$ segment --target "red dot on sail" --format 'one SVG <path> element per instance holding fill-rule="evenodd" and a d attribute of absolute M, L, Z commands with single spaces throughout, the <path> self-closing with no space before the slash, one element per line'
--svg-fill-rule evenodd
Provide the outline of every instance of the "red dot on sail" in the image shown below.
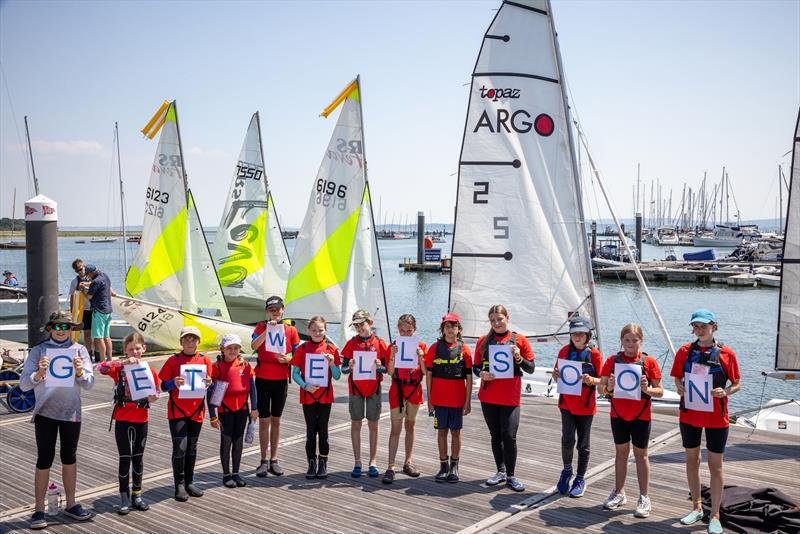
<path fill-rule="evenodd" d="M 492 98 L 494 98 L 495 92 L 495 90 L 493 89 L 489 89 L 487 92 L 487 97 L 491 99 Z"/>
<path fill-rule="evenodd" d="M 549 115 L 545 114 L 540 114 L 535 118 L 534 125 L 535 131 L 539 134 L 543 136 L 550 136 L 554 131 L 554 121 Z"/>

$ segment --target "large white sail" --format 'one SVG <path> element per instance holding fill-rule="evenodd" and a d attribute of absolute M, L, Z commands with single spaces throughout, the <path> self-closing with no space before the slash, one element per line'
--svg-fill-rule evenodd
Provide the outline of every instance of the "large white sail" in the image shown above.
<path fill-rule="evenodd" d="M 194 313 L 216 316 L 229 321 L 229 315 L 193 200 L 186 186 L 175 105 L 173 101 L 166 111 L 146 195 L 145 212 L 141 241 L 126 277 L 125 285 L 128 296 Z"/>
<path fill-rule="evenodd" d="M 225 207 L 211 251 L 232 320 L 242 323 L 254 323 L 264 318 L 264 301 L 272 294 L 284 296 L 290 269 L 290 263 L 265 174 L 261 138 L 259 113 L 253 113 L 233 176 Z"/>
<path fill-rule="evenodd" d="M 326 116 L 341 104 L 342 108 L 338 120 L 314 183 L 306 214 L 298 236 L 286 292 L 286 318 L 307 320 L 316 315 L 321 315 L 331 322 L 342 324 L 344 338 L 350 317 L 346 315 L 362 307 L 374 315 L 378 335 L 389 337 L 388 322 L 371 207 L 366 177 L 359 80 L 354 80 L 322 114 Z"/>
<path fill-rule="evenodd" d="M 562 332 L 570 314 L 576 311 L 595 320 L 590 263 L 566 100 L 548 1 L 504 1 L 485 35 L 474 70 L 460 163 L 449 309 L 460 314 L 465 337 L 477 338 L 488 330 L 487 311 L 495 303 L 509 306 L 512 329 L 530 337 L 542 337 Z"/>
<path fill-rule="evenodd" d="M 788 202 L 782 262 L 782 278 L 779 305 L 779 326 L 776 356 L 776 369 L 784 371 L 800 371 L 800 365 L 800 112 L 798 112 L 794 138 Z"/>

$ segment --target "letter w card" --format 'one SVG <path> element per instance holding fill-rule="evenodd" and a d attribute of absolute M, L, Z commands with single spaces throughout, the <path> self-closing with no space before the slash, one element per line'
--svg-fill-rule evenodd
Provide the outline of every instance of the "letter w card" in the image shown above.
<path fill-rule="evenodd" d="M 74 384 L 76 371 L 73 364 L 74 359 L 79 357 L 77 349 L 73 348 L 60 349 L 56 348 L 50 348 L 46 350 L 46 356 L 49 362 L 45 378 L 45 387 L 72 387 Z"/>
<path fill-rule="evenodd" d="M 281 354 L 286 354 L 286 338 L 284 324 L 267 324 L 266 329 L 266 337 L 264 345 L 266 351 Z"/>
<path fill-rule="evenodd" d="M 419 338 L 415 336 L 401 336 L 397 338 L 396 342 L 398 349 L 395 359 L 394 365 L 396 369 L 414 369 L 418 366 L 419 362 L 417 351 L 419 347 Z"/>
<path fill-rule="evenodd" d="M 304 374 L 304 380 L 307 384 L 325 388 L 329 385 L 329 364 L 327 358 L 322 354 L 310 353 L 306 355 Z"/>
<path fill-rule="evenodd" d="M 203 398 L 206 393 L 206 384 L 205 379 L 207 375 L 207 368 L 205 364 L 184 364 L 180 366 L 180 372 L 185 381 L 183 385 L 179 387 L 178 397 L 183 399 L 198 398 Z"/>
<path fill-rule="evenodd" d="M 376 366 L 377 352 L 371 351 L 354 351 L 353 355 L 352 370 L 353 380 L 372 380 L 376 379 Z"/>
<path fill-rule="evenodd" d="M 692 373 L 684 375 L 685 381 L 684 403 L 687 410 L 692 410 L 704 412 L 714 412 L 713 402 L 713 398 L 711 394 L 713 376 L 707 373 L 697 374 Z"/>
<path fill-rule="evenodd" d="M 582 368 L 582 363 L 564 359 L 558 359 L 559 378 L 557 384 L 557 391 L 559 394 L 574 395 L 581 395 L 583 383 L 581 377 L 583 373 Z"/>
<path fill-rule="evenodd" d="M 132 400 L 137 401 L 145 398 L 151 395 L 157 395 L 158 393 L 153 376 L 152 370 L 147 362 L 140 362 L 142 363 L 126 365 L 123 367 L 130 392 Z"/>
<path fill-rule="evenodd" d="M 631 364 L 624 364 L 616 363 L 614 368 L 615 382 L 614 398 L 619 399 L 626 399 L 638 401 L 641 400 L 641 375 L 643 367 L 639 365 Z"/>
<path fill-rule="evenodd" d="M 513 346 L 509 345 L 489 345 L 488 349 L 489 367 L 490 373 L 494 374 L 496 378 L 513 378 L 514 374 L 513 357 L 511 351 Z"/>

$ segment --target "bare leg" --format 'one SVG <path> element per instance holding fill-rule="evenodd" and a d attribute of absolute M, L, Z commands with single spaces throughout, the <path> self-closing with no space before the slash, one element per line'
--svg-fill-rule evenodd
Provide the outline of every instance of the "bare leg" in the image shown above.
<path fill-rule="evenodd" d="M 84 346 L 89 350 L 93 350 L 93 340 L 91 336 L 91 330 L 89 329 L 87 330 L 83 330 Z"/>
<path fill-rule="evenodd" d="M 94 344 L 95 350 L 98 354 L 101 362 L 105 360 L 105 355 L 106 347 L 104 338 L 97 338 L 93 340 Z"/>
<path fill-rule="evenodd" d="M 110 337 L 106 337 L 108 338 L 104 338 L 105 346 L 105 354 L 104 359 L 110 359 L 113 353 L 113 348 L 112 341 Z"/>
<path fill-rule="evenodd" d="M 637 471 L 637 478 L 639 487 L 640 495 L 648 495 L 650 468 L 648 453 L 647 449 L 641 449 L 635 446 L 633 448 Z"/>
<path fill-rule="evenodd" d="M 448 458 L 448 446 L 447 442 L 448 430 L 446 429 L 442 429 L 437 431 L 437 442 L 439 453 L 439 457 L 442 461 Z"/>
<path fill-rule="evenodd" d="M 628 470 L 627 463 L 630 450 L 630 443 L 623 444 L 615 444 L 615 488 L 617 492 L 624 493 L 624 486 Z"/>
<path fill-rule="evenodd" d="M 49 479 L 49 475 L 50 469 L 36 469 L 35 474 L 35 479 L 34 483 L 35 487 L 35 511 L 45 511 L 45 496 Z"/>
<path fill-rule="evenodd" d="M 723 490 L 724 475 L 723 468 L 723 454 L 708 451 L 708 463 L 711 476 L 711 496 L 712 504 L 710 517 L 719 519 L 721 502 Z"/>
<path fill-rule="evenodd" d="M 280 438 L 280 429 L 281 417 L 270 417 L 271 425 L 271 431 L 269 435 L 270 451 L 270 460 L 277 460 L 279 442 Z M 262 446 L 262 458 L 265 458 L 265 452 Z"/>
<path fill-rule="evenodd" d="M 451 430 L 452 440 L 451 438 L 452 443 L 451 447 L 452 451 L 452 458 L 456 458 L 456 459 L 460 458 L 461 440 L 461 430 Z"/>
<path fill-rule="evenodd" d="M 402 420 L 391 420 L 391 429 L 389 439 L 389 446 L 388 465 L 390 466 L 395 465 L 397 450 L 398 450 L 400 434 L 402 430 Z"/>
<path fill-rule="evenodd" d="M 270 428 L 272 417 L 266 418 L 259 418 L 259 441 L 261 457 L 262 461 L 267 459 L 267 453 L 270 442 Z"/>
<path fill-rule="evenodd" d="M 686 470 L 687 480 L 691 495 L 693 506 L 693 510 L 702 511 L 701 489 L 700 476 L 699 472 L 701 461 L 701 449 L 699 447 L 685 449 L 686 459 Z"/>
<path fill-rule="evenodd" d="M 369 453 L 370 457 L 369 461 L 369 465 L 376 465 L 377 463 L 378 430 L 379 422 L 378 420 L 374 421 L 368 421 L 369 439 Z"/>
<path fill-rule="evenodd" d="M 62 476 L 66 498 L 66 507 L 69 508 L 75 504 L 76 482 L 77 474 L 77 465 L 76 463 L 62 466 Z"/>
<path fill-rule="evenodd" d="M 405 420 L 404 427 L 405 425 L 405 459 L 404 464 L 412 464 L 413 447 L 415 439 L 415 421 L 411 420 Z"/>
<path fill-rule="evenodd" d="M 351 420 L 351 441 L 353 450 L 354 458 L 355 465 L 361 465 L 361 441 L 360 436 L 362 425 L 362 420 Z"/>

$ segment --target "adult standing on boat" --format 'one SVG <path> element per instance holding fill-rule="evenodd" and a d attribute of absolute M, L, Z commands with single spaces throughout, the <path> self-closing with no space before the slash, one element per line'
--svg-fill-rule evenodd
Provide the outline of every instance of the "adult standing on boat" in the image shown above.
<path fill-rule="evenodd" d="M 681 396 L 680 429 L 686 456 L 686 473 L 694 509 L 679 522 L 685 525 L 694 524 L 703 518 L 703 514 L 699 468 L 701 461 L 701 438 L 704 428 L 709 468 L 711 475 L 711 510 L 709 520 L 708 532 L 714 534 L 723 532 L 719 518 L 723 487 L 723 456 L 729 429 L 728 396 L 739 391 L 741 387 L 738 361 L 733 350 L 715 340 L 714 335 L 718 328 L 715 315 L 711 310 L 699 309 L 692 314 L 690 322 L 696 341 L 684 345 L 677 351 L 670 375 L 674 378 L 677 390 Z M 693 384 L 689 386 L 687 382 L 689 375 L 711 376 L 710 392 L 711 412 L 686 408 L 687 388 L 691 387 L 696 397 L 702 397 L 702 392 Z"/>
<path fill-rule="evenodd" d="M 91 300 L 84 298 L 83 312 L 82 317 L 84 345 L 90 353 L 94 353 L 94 347 L 91 333 L 92 325 L 92 321 Z M 70 309 L 74 310 L 74 292 L 79 289 L 80 283 L 88 280 L 85 274 L 85 263 L 81 258 L 77 258 L 71 263 L 76 276 L 70 283 L 68 291 L 70 302 Z"/>
<path fill-rule="evenodd" d="M 10 287 L 18 287 L 18 281 L 12 272 L 7 270 L 3 272 L 4 279 L 2 285 Z"/>
<path fill-rule="evenodd" d="M 109 277 L 92 264 L 87 264 L 84 268 L 85 275 L 88 280 L 80 283 L 82 290 L 86 292 L 86 297 L 91 301 L 92 317 L 92 338 L 100 361 L 105 361 L 111 359 L 112 349 L 112 344 L 110 333 L 112 310 L 111 296 L 116 296 L 112 289 Z"/>
<path fill-rule="evenodd" d="M 255 381 L 257 393 L 257 407 L 259 414 L 259 440 L 261 455 L 260 464 L 256 471 L 257 477 L 266 477 L 268 472 L 280 477 L 284 473 L 278 462 L 278 449 L 280 437 L 280 424 L 288 393 L 288 383 L 291 370 L 291 362 L 293 354 L 300 344 L 299 334 L 294 326 L 283 324 L 284 344 L 285 353 L 281 353 L 266 351 L 266 346 L 268 325 L 276 325 L 281 324 L 284 308 L 284 300 L 278 296 L 271 296 L 265 301 L 267 320 L 258 324 L 253 332 L 251 347 L 258 352 L 258 360 L 255 370 Z"/>
<path fill-rule="evenodd" d="M 523 371 L 532 373 L 535 367 L 533 351 L 526 337 L 509 330 L 509 313 L 503 305 L 494 305 L 489 309 L 488 316 L 491 327 L 490 333 L 478 339 L 472 372 L 482 380 L 478 393 L 484 418 L 491 435 L 491 445 L 497 472 L 486 481 L 487 485 L 493 486 L 504 482 L 515 491 L 520 492 L 524 490 L 524 486 L 515 475 L 515 468 L 517 456 L 516 434 L 519 426 L 522 379 Z M 506 367 L 510 362 L 513 367 L 513 378 L 498 378 L 492 371 L 489 346 L 510 346 L 511 362 L 504 360 Z"/>
<path fill-rule="evenodd" d="M 45 327 L 51 337 L 32 348 L 26 359 L 20 379 L 20 386 L 23 391 L 35 390 L 36 402 L 33 410 L 37 456 L 34 487 L 35 497 L 35 510 L 29 526 L 33 529 L 42 529 L 47 527 L 45 515 L 45 497 L 51 468 L 55 455 L 56 439 L 61 436 L 60 457 L 62 465 L 62 477 L 66 498 L 65 516 L 81 521 L 91 519 L 95 514 L 75 502 L 77 472 L 76 455 L 81 427 L 81 390 L 90 390 L 94 381 L 90 356 L 85 347 L 71 340 L 72 329 L 81 325 L 72 322 L 71 313 L 64 311 L 57 311 L 51 314 Z M 51 387 L 52 382 L 72 378 L 72 386 L 62 387 Z"/>

